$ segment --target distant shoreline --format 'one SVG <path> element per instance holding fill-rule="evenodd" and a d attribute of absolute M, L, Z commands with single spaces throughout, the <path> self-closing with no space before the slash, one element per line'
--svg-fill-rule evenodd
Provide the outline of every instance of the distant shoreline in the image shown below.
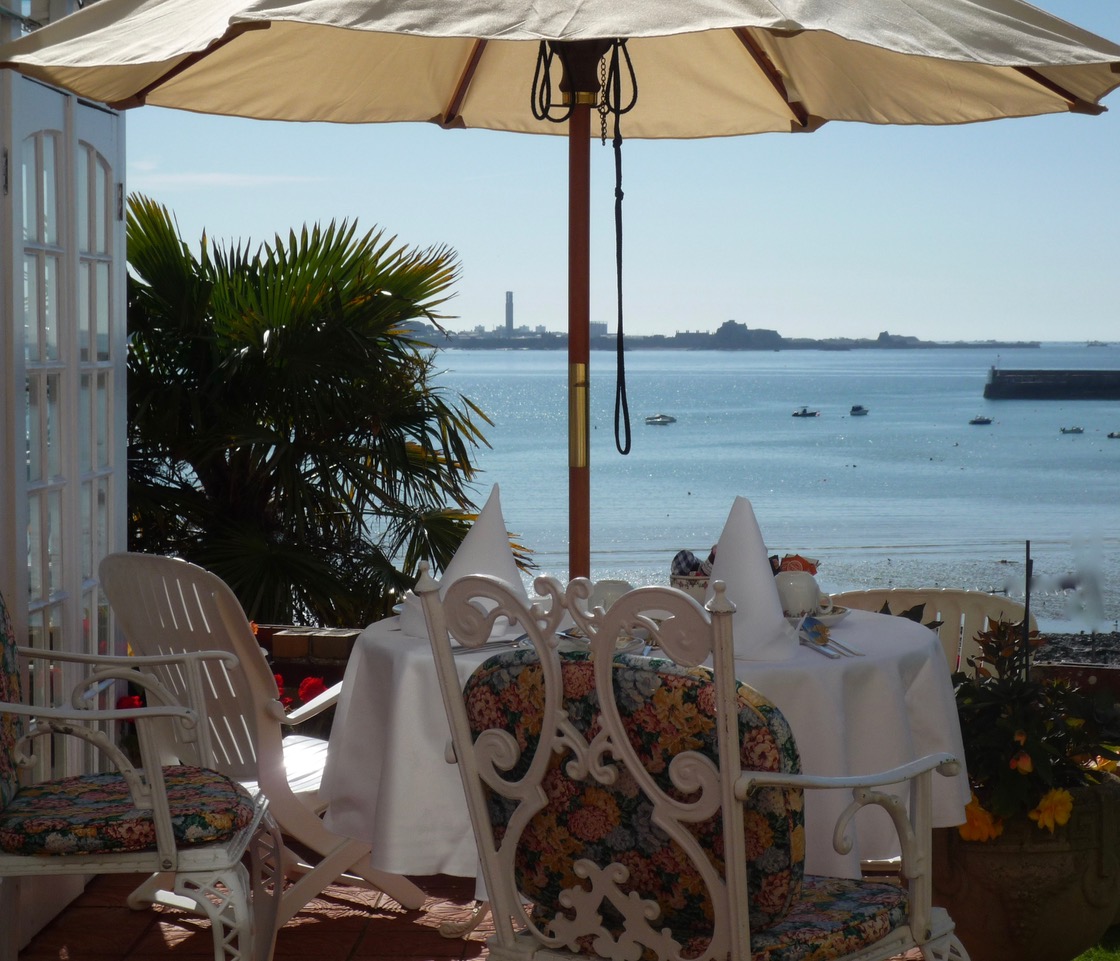
<path fill-rule="evenodd" d="M 745 346 L 722 344 L 685 344 L 658 342 L 673 339 L 632 335 L 627 335 L 626 350 L 725 350 L 767 352 L 778 352 L 788 350 L 814 350 L 840 352 L 858 350 L 993 349 L 1034 349 L 1042 347 L 1040 342 L 1006 342 L 1002 341 L 978 342 L 924 342 L 909 344 L 880 344 L 873 340 L 836 342 L 799 339 L 787 341 L 780 346 Z M 501 338 L 449 337 L 445 343 L 434 345 L 444 348 L 471 350 L 563 350 L 567 348 L 567 336 L 559 334 L 546 334 L 533 337 Z M 613 351 L 618 346 L 614 337 L 590 338 L 590 350 Z"/>
<path fill-rule="evenodd" d="M 819 350 L 826 351 L 924 349 L 1036 349 L 1041 347 L 1041 341 L 999 341 L 995 340 L 942 342 L 922 340 L 913 336 L 891 334 L 885 330 L 875 338 L 788 338 L 771 329 L 751 329 L 735 321 L 727 321 L 716 331 L 682 331 L 671 336 L 630 334 L 625 336 L 626 349 L 633 350 L 720 350 L 745 351 Z M 503 332 L 471 333 L 440 331 L 423 324 L 410 324 L 415 336 L 425 338 L 432 346 L 471 350 L 565 350 L 568 345 L 567 333 L 545 331 L 530 333 L 523 329 L 508 336 Z M 590 350 L 614 350 L 617 346 L 616 335 L 599 335 L 589 337 Z"/>

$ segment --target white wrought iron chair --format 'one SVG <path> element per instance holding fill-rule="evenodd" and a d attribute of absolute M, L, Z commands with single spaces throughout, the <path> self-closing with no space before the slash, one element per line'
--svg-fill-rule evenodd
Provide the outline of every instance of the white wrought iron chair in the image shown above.
<path fill-rule="evenodd" d="M 707 611 L 685 593 L 669 588 L 640 588 L 588 614 L 589 580 L 577 579 L 565 590 L 552 578 L 537 579 L 536 591 L 552 600 L 529 610 L 498 579 L 473 575 L 454 582 L 441 602 L 435 581 L 424 572 L 419 588 L 495 924 L 489 955 L 500 961 L 567 957 L 675 959 L 826 958 L 872 961 L 919 948 L 926 961 L 967 960 L 946 911 L 931 907 L 931 777 L 958 769 L 950 755 L 931 756 L 866 779 L 802 776 L 794 740 L 780 711 L 734 676 L 730 605 L 720 582 Z M 858 808 L 873 803 L 886 808 L 899 833 L 906 884 L 804 876 L 803 790 L 850 790 L 853 799 L 836 828 L 836 846 L 851 845 L 846 832 Z M 450 636 L 469 648 L 484 643 L 499 615 L 518 621 L 532 645 L 497 652 L 476 670 L 464 688 L 458 680 Z M 567 612 L 589 640 L 587 650 L 561 651 L 556 632 Z M 661 650 L 654 658 L 617 652 L 617 640 L 644 635 Z M 877 787 L 910 781 L 909 808 Z"/>
<path fill-rule="evenodd" d="M 280 836 L 263 797 L 254 798 L 233 780 L 213 770 L 187 765 L 161 766 L 158 725 L 175 728 L 185 740 L 204 730 L 196 711 L 178 704 L 149 672 L 157 660 L 63 654 L 16 646 L 3 600 L 0 596 L 0 880 L 0 961 L 17 961 L 17 881 L 20 877 L 160 872 L 177 897 L 178 905 L 210 918 L 216 961 L 266 961 L 272 957 L 282 876 L 279 870 Z M 105 764 L 104 771 L 32 783 L 20 772 L 35 763 L 30 749 L 42 738 L 72 737 L 91 745 Z M 33 671 L 53 670 L 65 662 L 85 675 L 72 687 L 67 707 L 30 706 L 21 702 L 21 658 L 31 662 Z M 203 664 L 235 661 L 221 652 L 200 652 L 172 657 L 166 661 L 191 687 L 200 688 Z M 100 707 L 117 681 L 132 683 L 145 692 L 148 707 L 121 710 Z M 100 729 L 108 721 L 135 723 L 140 755 L 136 764 Z"/>
<path fill-rule="evenodd" d="M 921 623 L 942 622 L 936 629 L 951 671 L 968 670 L 967 659 L 980 653 L 975 634 L 986 629 L 990 621 L 1001 620 L 1021 621 L 1025 612 L 1025 606 L 1005 596 L 976 591 L 942 588 L 893 588 L 850 591 L 832 595 L 833 605 L 856 609 L 897 615 L 923 604 Z M 1032 614 L 1030 629 L 1036 629 L 1037 625 Z"/>
<path fill-rule="evenodd" d="M 337 701 L 341 683 L 288 716 L 279 700 L 275 678 L 236 597 L 221 578 L 197 566 L 175 558 L 121 552 L 104 558 L 100 567 L 101 582 L 122 631 L 135 654 L 145 655 L 216 649 L 234 653 L 239 663 L 235 671 L 220 664 L 207 668 L 204 705 L 209 727 L 208 765 L 239 781 L 254 794 L 263 793 L 284 836 L 298 843 L 298 855 L 289 843 L 284 852 L 284 871 L 291 882 L 283 894 L 278 918 L 281 926 L 328 885 L 339 880 L 380 890 L 408 909 L 422 907 L 425 893 L 408 879 L 369 867 L 370 843 L 333 834 L 323 822 L 318 792 L 326 759 L 327 740 L 284 732 L 284 726 L 309 718 Z M 133 894 L 137 901 L 168 899 L 157 876 Z M 167 756 L 196 757 L 197 743 L 175 740 L 163 744 Z M 157 669 L 159 680 L 180 697 L 188 696 L 176 671 Z"/>

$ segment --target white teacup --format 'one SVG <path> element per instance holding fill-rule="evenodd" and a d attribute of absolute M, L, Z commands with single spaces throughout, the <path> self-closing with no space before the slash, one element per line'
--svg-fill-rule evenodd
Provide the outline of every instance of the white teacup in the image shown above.
<path fill-rule="evenodd" d="M 814 616 L 830 612 L 833 605 L 830 597 L 822 592 L 813 576 L 806 571 L 790 571 L 778 573 L 775 577 L 775 582 L 784 613 L 788 617 Z"/>
<path fill-rule="evenodd" d="M 594 583 L 588 603 L 589 609 L 593 610 L 597 607 L 602 607 L 605 611 L 617 600 L 632 589 L 632 585 L 627 580 L 603 579 Z"/>

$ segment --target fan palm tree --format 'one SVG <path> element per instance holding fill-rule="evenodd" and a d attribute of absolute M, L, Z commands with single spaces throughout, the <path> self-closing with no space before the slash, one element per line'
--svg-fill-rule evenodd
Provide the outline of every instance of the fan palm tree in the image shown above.
<path fill-rule="evenodd" d="M 471 400 L 435 385 L 434 352 L 402 325 L 422 318 L 439 327 L 440 309 L 460 269 L 449 248 L 406 249 L 377 231 L 358 236 L 355 223 L 308 228 L 250 251 L 248 244 L 211 251 L 204 234 L 198 258 L 188 250 L 168 209 L 138 194 L 130 198 L 128 214 L 128 409 L 130 549 L 182 556 L 219 574 L 236 592 L 251 618 L 274 623 L 360 625 L 384 614 L 398 592 L 411 584 L 421 559 L 442 567 L 455 551 L 475 510 L 470 489 L 473 451 L 486 442 L 479 425 L 490 421 Z"/>

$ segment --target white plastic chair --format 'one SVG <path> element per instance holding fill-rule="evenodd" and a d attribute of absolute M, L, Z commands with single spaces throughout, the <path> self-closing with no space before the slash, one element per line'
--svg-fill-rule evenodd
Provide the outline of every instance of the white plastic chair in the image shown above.
<path fill-rule="evenodd" d="M 976 634 L 986 629 L 990 621 L 1000 620 L 1021 621 L 1025 612 L 1025 606 L 1005 596 L 976 591 L 942 588 L 893 588 L 850 591 L 832 595 L 833 605 L 874 612 L 883 611 L 885 605 L 890 614 L 898 615 L 919 605 L 924 605 L 921 621 L 924 625 L 934 621 L 942 621 L 937 631 L 951 671 L 967 670 L 967 659 L 980 653 L 979 645 L 975 641 Z M 1030 627 L 1033 631 L 1038 627 L 1032 614 Z"/>
<path fill-rule="evenodd" d="M 312 857 L 306 861 L 287 847 L 284 860 L 285 873 L 293 883 L 284 891 L 279 914 L 281 926 L 328 885 L 340 879 L 380 890 L 408 909 L 420 908 L 426 899 L 423 891 L 407 878 L 369 868 L 370 843 L 336 835 L 327 829 L 320 816 L 325 805 L 317 797 L 327 753 L 326 739 L 283 733 L 283 726 L 303 721 L 336 703 L 341 683 L 290 714 L 285 714 L 272 672 L 235 595 L 218 576 L 180 559 L 124 552 L 104 558 L 100 567 L 101 582 L 123 633 L 135 654 L 159 654 L 218 649 L 235 653 L 240 663 L 235 671 L 220 665 L 207 671 L 204 701 L 209 743 L 202 747 L 204 762 L 266 797 L 282 833 Z M 163 748 L 170 757 L 198 758 L 199 743 L 167 739 Z M 153 878 L 133 895 L 138 900 L 162 900 L 160 878 Z M 176 672 L 158 669 L 159 679 L 182 698 L 189 696 Z"/>
<path fill-rule="evenodd" d="M 216 961 L 266 961 L 272 956 L 282 877 L 279 871 L 281 839 L 263 796 L 254 799 L 231 779 L 204 767 L 161 766 L 158 726 L 175 728 L 186 739 L 202 729 L 198 712 L 178 704 L 149 671 L 167 667 L 198 691 L 204 665 L 235 662 L 233 656 L 219 652 L 195 652 L 158 660 L 58 653 L 17 646 L 0 596 L 0 880 L 0 961 L 16 961 L 18 950 L 18 877 L 159 872 L 176 897 L 176 905 L 210 918 Z M 29 784 L 19 770 L 33 765 L 31 749 L 39 738 L 74 737 L 95 749 L 105 768 L 98 772 Z M 85 675 L 72 687 L 68 706 L 34 707 L 20 702 L 20 658 L 41 672 L 68 663 L 68 670 Z M 92 709 L 103 686 L 127 681 L 144 690 L 149 707 L 122 710 Z M 108 721 L 135 723 L 140 755 L 136 764 L 99 729 Z"/>
<path fill-rule="evenodd" d="M 936 755 L 869 777 L 818 777 L 800 774 L 795 742 L 779 710 L 735 678 L 730 605 L 719 582 L 707 611 L 692 598 L 672 588 L 646 587 L 628 592 L 606 611 L 586 612 L 591 582 L 577 578 L 564 591 L 555 579 L 538 578 L 536 591 L 551 600 L 530 610 L 497 578 L 475 575 L 456 580 L 441 602 L 437 584 L 425 571 L 418 586 L 494 919 L 490 956 L 508 961 L 573 958 L 743 959 L 788 956 L 879 961 L 919 948 L 925 961 L 967 961 L 947 912 L 931 906 L 931 778 L 960 768 L 950 755 Z M 805 789 L 847 790 L 853 797 L 836 827 L 835 846 L 844 851 L 852 817 L 868 803 L 884 807 L 899 833 L 906 884 L 804 876 L 803 795 Z M 459 681 L 450 635 L 467 648 L 484 644 L 498 615 L 518 622 L 533 646 L 500 650 L 478 667 L 465 687 Z M 561 653 L 557 631 L 568 614 L 588 639 L 588 650 Z M 617 641 L 639 633 L 660 648 L 654 657 L 618 653 Z M 909 807 L 877 788 L 910 781 Z"/>

